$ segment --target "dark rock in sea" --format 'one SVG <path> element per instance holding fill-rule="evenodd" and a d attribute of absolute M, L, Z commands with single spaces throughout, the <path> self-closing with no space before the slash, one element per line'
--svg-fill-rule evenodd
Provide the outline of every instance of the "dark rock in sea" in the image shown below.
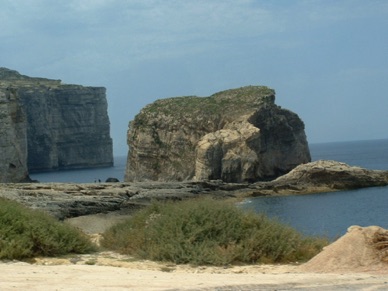
<path fill-rule="evenodd" d="M 105 182 L 110 183 L 115 183 L 120 182 L 119 179 L 110 177 L 111 178 L 107 178 Z"/>
<path fill-rule="evenodd" d="M 130 124 L 128 135 L 129 154 L 125 181 L 144 181 L 151 180 L 162 181 L 213 180 L 220 179 L 226 182 L 251 182 L 275 178 L 290 171 L 298 165 L 311 160 L 304 130 L 304 124 L 297 114 L 275 105 L 275 91 L 265 86 L 249 86 L 217 93 L 209 97 L 181 97 L 158 100 L 142 109 Z"/>

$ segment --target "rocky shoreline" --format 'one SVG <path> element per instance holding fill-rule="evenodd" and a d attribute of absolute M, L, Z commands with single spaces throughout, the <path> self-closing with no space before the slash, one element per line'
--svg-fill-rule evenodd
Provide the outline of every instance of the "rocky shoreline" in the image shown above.
<path fill-rule="evenodd" d="M 257 196 L 306 194 L 322 192 L 328 192 L 367 187 L 388 185 L 388 171 L 374 170 L 369 170 L 334 161 L 319 161 L 300 165 L 287 174 L 272 181 L 252 183 L 226 183 L 219 180 L 207 181 L 161 182 L 150 181 L 145 182 L 73 184 L 67 183 L 9 183 L 0 184 L 0 197 L 16 200 L 29 207 L 43 210 L 62 220 L 68 218 L 86 215 L 119 211 L 126 213 L 131 213 L 155 200 L 177 200 L 190 199 L 202 196 L 209 196 L 221 199 L 233 198 L 238 199 Z"/>

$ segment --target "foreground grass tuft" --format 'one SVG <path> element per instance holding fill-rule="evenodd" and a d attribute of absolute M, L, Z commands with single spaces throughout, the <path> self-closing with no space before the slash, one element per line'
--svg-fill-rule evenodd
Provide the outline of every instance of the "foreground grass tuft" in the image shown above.
<path fill-rule="evenodd" d="M 307 260 L 318 253 L 327 242 L 323 239 L 305 237 L 292 228 L 270 219 L 264 216 L 246 212 L 225 201 L 206 199 L 199 199 L 180 202 L 155 203 L 138 212 L 130 219 L 111 228 L 104 233 L 102 242 L 103 246 L 137 258 L 161 261 L 168 261 L 180 264 L 188 263 L 198 265 L 208 264 L 213 265 L 224 265 L 236 263 L 283 263 Z"/>
<path fill-rule="evenodd" d="M 44 212 L 27 208 L 16 202 L 0 198 L 0 259 L 23 259 L 38 256 L 50 256 L 63 255 L 69 253 L 86 253 L 95 251 L 96 247 L 91 243 L 87 236 L 71 226 L 60 222 Z"/>

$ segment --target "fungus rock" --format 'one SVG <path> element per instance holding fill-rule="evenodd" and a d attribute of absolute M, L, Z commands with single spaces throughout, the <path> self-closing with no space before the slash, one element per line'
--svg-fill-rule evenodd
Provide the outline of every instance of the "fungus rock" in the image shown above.
<path fill-rule="evenodd" d="M 298 165 L 311 160 L 303 123 L 296 113 L 281 108 L 275 104 L 275 91 L 263 86 L 249 86 L 217 93 L 209 97 L 179 97 L 159 100 L 143 108 L 130 124 L 128 132 L 129 151 L 125 181 L 155 180 L 159 181 L 210 180 L 220 179 L 226 182 L 251 182 L 275 178 L 288 172 Z"/>

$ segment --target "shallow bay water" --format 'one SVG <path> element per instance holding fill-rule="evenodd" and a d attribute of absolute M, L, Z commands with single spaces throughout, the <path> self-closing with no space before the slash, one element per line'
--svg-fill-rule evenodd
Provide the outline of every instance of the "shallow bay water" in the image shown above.
<path fill-rule="evenodd" d="M 282 197 L 259 197 L 246 200 L 241 206 L 245 209 L 249 209 L 259 213 L 264 213 L 290 225 L 308 235 L 324 235 L 331 239 L 341 236 L 346 233 L 348 227 L 352 225 L 369 226 L 374 224 L 388 229 L 388 186 L 384 187 L 375 187 L 346 191 L 305 195 L 297 195 Z M 313 161 L 320 160 L 334 160 L 346 163 L 353 166 L 358 166 L 370 169 L 388 170 L 388 139 L 383 140 L 377 140 L 327 143 L 309 145 Z"/>
<path fill-rule="evenodd" d="M 388 229 L 388 187 L 377 187 L 346 191 L 325 193 L 297 196 L 275 197 L 259 197 L 246 200 L 241 206 L 245 209 L 253 210 L 258 213 L 264 213 L 270 217 L 275 218 L 292 226 L 307 235 L 322 235 L 327 237 L 332 240 L 345 234 L 349 226 L 354 225 L 364 226 L 377 225 L 382 227 Z"/>

